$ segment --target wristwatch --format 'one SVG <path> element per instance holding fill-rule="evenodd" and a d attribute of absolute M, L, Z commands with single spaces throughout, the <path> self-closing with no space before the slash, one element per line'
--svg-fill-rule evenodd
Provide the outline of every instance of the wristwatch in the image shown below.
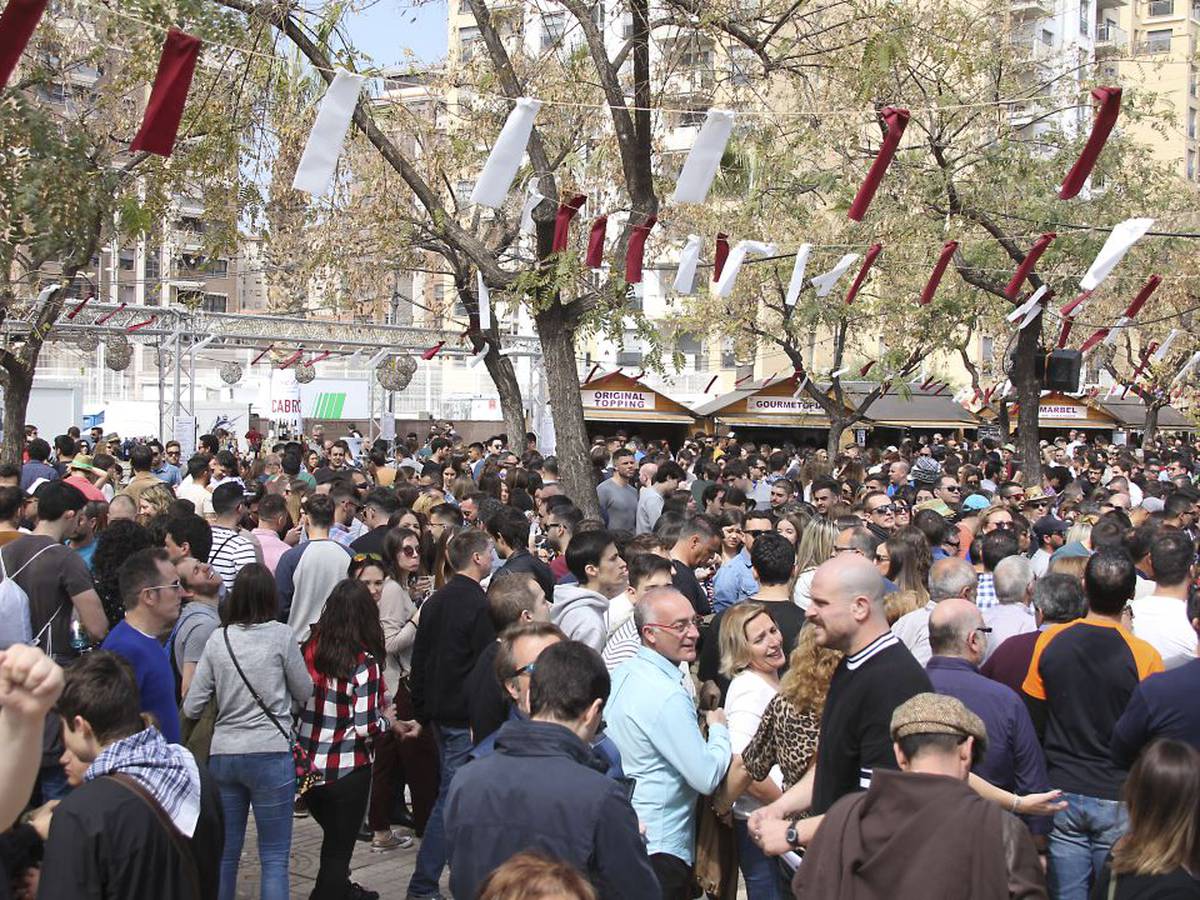
<path fill-rule="evenodd" d="M 798 817 L 789 821 L 788 827 L 785 832 L 785 839 L 789 845 L 793 850 L 799 850 L 801 846 L 796 827 L 798 821 Z"/>

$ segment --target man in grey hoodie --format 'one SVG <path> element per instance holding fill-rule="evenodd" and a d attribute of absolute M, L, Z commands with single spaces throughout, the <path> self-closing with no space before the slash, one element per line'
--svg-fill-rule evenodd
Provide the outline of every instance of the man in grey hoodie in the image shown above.
<path fill-rule="evenodd" d="M 612 535 L 609 531 L 599 530 L 573 534 L 566 551 L 567 567 L 578 580 L 578 585 L 556 585 L 550 620 L 562 629 L 569 639 L 583 642 L 599 652 L 603 649 L 607 636 L 605 618 L 610 598 L 625 590 L 628 582 L 628 567 L 618 552 Z"/>

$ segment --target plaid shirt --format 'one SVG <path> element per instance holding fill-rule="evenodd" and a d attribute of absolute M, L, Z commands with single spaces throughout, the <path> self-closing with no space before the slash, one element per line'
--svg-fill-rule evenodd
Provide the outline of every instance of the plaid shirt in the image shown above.
<path fill-rule="evenodd" d="M 325 675 L 317 670 L 314 663 L 317 641 L 309 640 L 303 648 L 303 655 L 314 684 L 314 692 L 301 712 L 297 738 L 300 746 L 307 751 L 315 769 L 323 773 L 327 783 L 372 764 L 371 738 L 387 731 L 388 725 L 382 714 L 386 706 L 382 669 L 376 660 L 365 653 L 359 654 L 353 678 L 349 680 Z"/>
<path fill-rule="evenodd" d="M 994 574 L 985 572 L 978 574 L 976 598 L 976 606 L 980 609 L 985 609 L 994 607 L 998 605 L 998 601 L 995 590 L 994 583 Z"/>

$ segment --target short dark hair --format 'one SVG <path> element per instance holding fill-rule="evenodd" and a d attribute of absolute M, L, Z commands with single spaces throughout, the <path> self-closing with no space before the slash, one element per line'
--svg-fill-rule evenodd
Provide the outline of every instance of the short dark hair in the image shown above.
<path fill-rule="evenodd" d="M 199 453 L 190 457 L 187 463 L 187 474 L 194 479 L 209 469 L 211 457 L 207 454 Z"/>
<path fill-rule="evenodd" d="M 992 573 L 1001 560 L 1019 554 L 1019 540 L 1015 533 L 1008 529 L 998 529 L 982 536 L 980 540 L 982 561 L 985 570 Z"/>
<path fill-rule="evenodd" d="M 218 462 L 226 471 L 234 473 L 238 472 L 238 461 L 236 456 L 231 450 L 220 450 L 215 455 Z"/>
<path fill-rule="evenodd" d="M 1132 560 L 1123 549 L 1108 547 L 1098 549 L 1088 560 L 1084 575 L 1084 588 L 1089 608 L 1100 614 L 1115 615 L 1121 612 L 1127 602 L 1133 597 L 1136 585 L 1136 571 Z"/>
<path fill-rule="evenodd" d="M 522 613 L 528 612 L 532 614 L 540 597 L 544 597 L 544 591 L 530 573 L 516 572 L 493 578 L 487 591 L 489 616 L 497 633 L 520 620 Z"/>
<path fill-rule="evenodd" d="M 28 453 L 31 460 L 42 462 L 46 462 L 50 455 L 51 450 L 50 445 L 45 439 L 39 438 L 35 438 L 27 442 L 26 447 Z"/>
<path fill-rule="evenodd" d="M 1195 547 L 1193 542 L 1184 532 L 1172 529 L 1164 529 L 1155 538 L 1151 545 L 1150 557 L 1156 582 L 1162 585 L 1172 586 L 1182 584 L 1188 580 L 1190 569 L 1195 559 Z"/>
<path fill-rule="evenodd" d="M 925 537 L 931 547 L 936 547 L 946 541 L 949 525 L 942 515 L 931 509 L 925 509 L 918 512 L 913 516 L 912 523 Z"/>
<path fill-rule="evenodd" d="M 811 486 L 811 494 L 815 495 L 818 491 L 827 490 L 836 495 L 840 494 L 841 490 L 841 485 L 837 480 L 827 477 L 814 479 Z"/>
<path fill-rule="evenodd" d="M 248 625 L 264 623 L 277 619 L 280 611 L 275 580 L 269 569 L 259 563 L 249 563 L 239 570 L 229 593 L 221 607 L 221 623 L 226 626 L 235 624 Z"/>
<path fill-rule="evenodd" d="M 1114 511 L 1100 518 L 1092 528 L 1089 540 L 1092 548 L 1113 547 L 1126 550 L 1125 537 L 1129 527 L 1128 519 L 1123 512 Z"/>
<path fill-rule="evenodd" d="M 515 676 L 512 651 L 516 641 L 523 637 L 549 638 L 553 637 L 566 642 L 567 637 L 558 626 L 548 622 L 530 621 L 511 624 L 500 633 L 494 667 L 496 678 L 502 684 Z"/>
<path fill-rule="evenodd" d="M 304 499 L 303 510 L 316 528 L 327 529 L 332 527 L 334 516 L 334 499 L 328 495 L 314 494 Z"/>
<path fill-rule="evenodd" d="M 584 513 L 568 499 L 564 497 L 562 502 L 547 508 L 547 514 L 553 514 L 559 519 L 561 523 L 567 526 L 567 530 L 574 534 L 579 528 L 580 524 L 584 519 Z"/>
<path fill-rule="evenodd" d="M 212 548 L 212 534 L 211 527 L 203 517 L 195 514 L 188 515 L 175 515 L 170 517 L 165 524 L 165 533 L 170 535 L 174 544 L 181 545 L 187 543 L 192 557 L 202 562 L 207 562 Z"/>
<path fill-rule="evenodd" d="M 676 463 L 668 461 L 659 465 L 653 478 L 653 483 L 658 484 L 664 483 L 668 480 L 672 479 L 682 481 L 686 476 L 684 470 Z"/>
<path fill-rule="evenodd" d="M 461 527 L 464 523 L 464 518 L 460 509 L 455 505 L 448 503 L 442 503 L 432 507 L 429 513 L 430 519 L 436 518 L 447 520 L 447 524 L 450 524 L 456 527 Z"/>
<path fill-rule="evenodd" d="M 274 493 L 268 493 L 263 496 L 258 505 L 258 515 L 260 520 L 273 518 L 279 515 L 288 513 L 287 502 L 283 495 Z"/>
<path fill-rule="evenodd" d="M 566 550 L 567 568 L 582 585 L 588 580 L 586 569 L 589 565 L 598 566 L 606 548 L 615 545 L 614 535 L 607 530 L 600 529 L 573 534 Z"/>
<path fill-rule="evenodd" d="M 0 521 L 13 521 L 18 518 L 25 503 L 25 494 L 18 486 L 0 486 Z"/>
<path fill-rule="evenodd" d="M 153 459 L 153 451 L 147 446 L 143 444 L 135 444 L 129 451 L 129 461 L 134 472 L 147 472 L 151 470 Z"/>
<path fill-rule="evenodd" d="M 162 562 L 169 562 L 169 556 L 163 547 L 148 547 L 132 553 L 120 567 L 118 574 L 118 585 L 124 607 L 127 611 L 136 608 L 140 592 L 145 588 L 161 584 L 161 575 L 157 565 Z"/>
<path fill-rule="evenodd" d="M 525 548 L 528 543 L 530 528 L 530 522 L 523 513 L 512 507 L 504 506 L 487 520 L 486 529 L 495 539 L 503 539 L 506 544 L 515 549 Z"/>
<path fill-rule="evenodd" d="M 235 481 L 228 481 L 218 486 L 212 493 L 212 501 L 214 512 L 218 515 L 225 515 L 235 511 L 238 506 L 245 502 L 245 493 L 243 487 Z"/>
<path fill-rule="evenodd" d="M 929 750 L 943 754 L 954 752 L 957 747 L 965 741 L 967 737 L 961 737 L 957 735 L 938 733 L 927 733 L 925 734 L 911 734 L 901 738 L 897 742 L 901 751 L 907 759 L 911 760 L 922 752 Z M 976 740 L 973 746 L 972 753 L 972 765 L 977 764 L 983 757 L 986 743 Z"/>
<path fill-rule="evenodd" d="M 694 536 L 699 536 L 704 539 L 711 540 L 720 536 L 720 532 L 710 517 L 703 515 L 695 515 L 685 520 L 675 541 L 685 540 Z"/>
<path fill-rule="evenodd" d="M 1167 518 L 1176 518 L 1182 513 L 1187 513 L 1191 508 L 1193 503 L 1193 499 L 1187 492 L 1177 491 L 1165 499 L 1163 512 Z"/>
<path fill-rule="evenodd" d="M 35 493 L 38 502 L 37 517 L 39 521 L 54 522 L 59 520 L 68 512 L 82 510 L 87 502 L 85 495 L 76 487 L 61 480 L 54 480 L 41 485 Z"/>
<path fill-rule="evenodd" d="M 755 541 L 751 549 L 751 563 L 761 585 L 778 585 L 787 583 L 792 576 L 795 567 L 796 555 L 795 548 L 788 539 L 777 533 L 773 532 L 759 536 Z"/>
<path fill-rule="evenodd" d="M 492 538 L 483 531 L 476 528 L 465 528 L 456 532 L 449 540 L 446 546 L 447 560 L 453 572 L 460 572 L 468 566 L 472 557 L 476 554 L 485 552 L 493 543 Z"/>
<path fill-rule="evenodd" d="M 545 716 L 567 722 L 579 719 L 597 699 L 607 702 L 611 684 L 610 676 L 599 654 L 592 648 L 580 642 L 567 640 L 547 647 L 539 655 L 531 677 L 530 690 L 530 712 L 532 716 Z"/>
<path fill-rule="evenodd" d="M 116 652 L 97 649 L 80 657 L 66 669 L 64 688 L 54 708 L 70 730 L 74 731 L 74 720 L 77 715 L 88 722 L 97 740 L 105 745 L 144 730 L 145 724 L 141 714 L 141 703 L 136 675 L 128 662 Z"/>
<path fill-rule="evenodd" d="M 1082 617 L 1087 612 L 1087 605 L 1079 579 L 1066 573 L 1049 573 L 1036 580 L 1034 587 L 1033 604 L 1042 614 L 1044 622 L 1059 624 L 1069 622 Z"/>
<path fill-rule="evenodd" d="M 665 573 L 669 575 L 674 574 L 670 559 L 654 553 L 638 553 L 628 560 L 629 579 L 630 585 L 635 588 L 639 587 L 647 578 L 656 573 Z"/>
<path fill-rule="evenodd" d="M 363 502 L 364 507 L 372 507 L 388 516 L 400 508 L 400 504 L 394 493 L 386 488 L 376 487 L 368 492 Z"/>

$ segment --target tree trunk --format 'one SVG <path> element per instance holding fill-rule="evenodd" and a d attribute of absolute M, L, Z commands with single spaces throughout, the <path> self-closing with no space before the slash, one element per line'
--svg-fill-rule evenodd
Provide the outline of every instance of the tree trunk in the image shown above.
<path fill-rule="evenodd" d="M 1035 372 L 1036 358 L 1040 350 L 1041 326 L 1041 315 L 1028 326 L 1020 331 L 1010 377 L 1016 390 L 1019 407 L 1018 425 L 1021 466 L 1026 486 L 1041 485 L 1041 463 L 1039 441 L 1039 406 L 1041 386 Z"/>
<path fill-rule="evenodd" d="M 536 323 L 542 349 L 548 399 L 556 435 L 556 452 L 560 477 L 566 493 L 588 517 L 599 517 L 599 507 L 584 418 L 575 360 L 574 329 L 565 322 L 564 309 L 559 303 L 553 303 L 536 315 Z"/>
<path fill-rule="evenodd" d="M 1153 449 L 1155 439 L 1157 438 L 1159 412 L 1161 407 L 1158 403 L 1152 402 L 1147 406 L 1144 424 L 1144 431 L 1142 441 L 1142 448 L 1147 451 Z"/>
<path fill-rule="evenodd" d="M 1006 440 L 1010 437 L 1012 431 L 1008 404 L 1005 398 L 999 399 L 999 409 L 998 424 L 1001 430 L 1002 442 Z"/>
<path fill-rule="evenodd" d="M 20 465 L 22 461 L 27 407 L 32 386 L 33 374 L 33 367 L 25 367 L 20 360 L 15 360 L 5 368 L 3 441 L 0 445 L 0 463 Z"/>
<path fill-rule="evenodd" d="M 511 358 L 498 355 L 494 347 L 484 359 L 484 363 L 495 386 L 499 396 L 509 447 L 513 448 L 524 447 L 524 438 L 527 428 L 522 393 Z"/>
<path fill-rule="evenodd" d="M 840 446 L 841 438 L 847 426 L 843 420 L 837 419 L 831 417 L 826 449 L 830 459 L 832 461 L 840 451 Z"/>

